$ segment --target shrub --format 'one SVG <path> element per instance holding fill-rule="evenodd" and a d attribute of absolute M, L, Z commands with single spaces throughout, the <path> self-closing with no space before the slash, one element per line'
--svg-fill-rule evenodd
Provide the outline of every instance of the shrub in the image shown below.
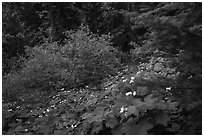
<path fill-rule="evenodd" d="M 83 31 L 83 30 L 79 30 L 75 32 L 67 32 L 68 39 L 66 40 L 64 45 L 60 45 L 57 43 L 45 43 L 40 46 L 37 46 L 33 48 L 27 48 L 27 53 L 28 57 L 24 63 L 21 70 L 17 73 L 10 74 L 6 76 L 3 82 L 3 92 L 4 97 L 9 96 L 12 94 L 15 95 L 18 91 L 18 95 L 25 93 L 44 92 L 48 92 L 55 91 L 61 88 L 69 89 L 84 86 L 82 87 L 92 84 L 100 84 L 101 80 L 108 77 L 116 74 L 119 64 L 118 60 L 115 55 L 116 51 L 115 49 L 109 46 L 109 36 L 97 36 Z"/>
<path fill-rule="evenodd" d="M 70 40 L 68 40 L 63 48 L 63 56 L 64 54 L 66 58 L 70 58 L 73 63 L 74 67 L 74 73 L 77 79 L 77 83 L 84 84 L 90 84 L 92 81 L 95 84 L 99 82 L 105 77 L 109 77 L 109 75 L 115 75 L 116 71 L 119 66 L 119 61 L 116 57 L 116 52 L 117 52 L 115 48 L 108 46 L 110 45 L 109 41 L 111 37 L 104 35 L 100 37 L 92 34 L 88 34 L 81 30 L 76 33 L 67 33 L 69 36 Z"/>

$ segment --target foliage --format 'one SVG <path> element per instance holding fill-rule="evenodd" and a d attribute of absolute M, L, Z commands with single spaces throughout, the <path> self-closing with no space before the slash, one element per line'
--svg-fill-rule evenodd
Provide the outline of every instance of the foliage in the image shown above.
<path fill-rule="evenodd" d="M 91 34 L 86 33 L 82 30 L 77 31 L 69 33 L 69 38 L 64 45 L 59 45 L 56 43 L 46 43 L 38 47 L 30 48 L 27 49 L 28 56 L 27 60 L 23 64 L 22 69 L 17 73 L 10 74 L 5 76 L 3 84 L 3 92 L 8 100 L 11 93 L 14 97 L 22 93 L 26 93 L 45 92 L 52 93 L 53 90 L 57 90 L 63 87 L 67 89 L 74 88 L 84 87 L 91 84 L 94 85 L 98 85 L 105 78 L 115 75 L 119 66 L 119 62 L 115 56 L 116 50 L 109 46 L 108 37 L 106 36 L 99 37 Z"/>
<path fill-rule="evenodd" d="M 89 88 L 78 90 L 68 90 L 62 89 L 63 91 L 59 92 L 55 95 L 49 98 L 46 103 L 38 103 L 33 106 L 28 105 L 10 104 L 4 105 L 3 118 L 3 126 L 5 134 L 124 134 L 128 135 L 135 134 L 159 134 L 157 130 L 155 130 L 158 126 L 162 126 L 162 134 L 182 134 L 182 130 L 177 120 L 180 110 L 178 107 L 178 103 L 169 98 L 167 99 L 161 94 L 148 93 L 140 96 L 140 94 L 132 95 L 127 95 L 125 90 L 121 88 L 121 83 L 125 83 L 126 87 L 128 83 L 132 85 L 132 91 L 140 89 L 136 86 L 139 77 L 135 77 L 134 83 L 130 83 L 132 76 L 123 74 L 123 77 L 126 77 L 126 82 L 123 78 L 119 78 L 115 83 L 113 80 L 111 85 L 105 86 L 105 84 L 101 90 L 94 88 Z M 166 91 L 161 87 L 157 87 L 157 91 Z M 147 86 L 145 81 L 142 86 Z"/>
<path fill-rule="evenodd" d="M 75 29 L 79 27 L 82 22 L 80 19 L 81 13 L 79 9 L 77 8 L 77 4 L 73 3 L 34 3 L 36 2 L 28 3 L 20 2 L 22 3 L 4 2 L 2 6 L 2 19 L 3 23 L 2 37 L 3 44 L 2 45 L 4 55 L 2 59 L 10 61 L 14 57 L 18 57 L 18 55 L 25 56 L 26 52 L 26 46 L 33 47 L 40 44 L 44 43 L 45 39 L 51 42 L 60 41 L 64 40 L 63 32 L 71 29 Z M 8 73 L 13 69 L 9 67 L 9 63 L 7 66 L 7 61 L 4 61 L 3 72 Z"/>
<path fill-rule="evenodd" d="M 136 61 L 140 61 L 143 65 L 141 64 L 146 72 L 155 74 L 155 72 L 163 77 L 169 78 L 169 73 L 172 74 L 171 70 L 173 70 L 174 75 L 174 81 L 172 85 L 172 96 L 181 102 L 183 110 L 183 114 L 185 113 L 184 120 L 188 125 L 192 124 L 190 119 L 191 115 L 195 115 L 189 110 L 197 110 L 201 112 L 201 96 L 202 92 L 201 63 L 202 58 L 201 29 L 202 28 L 197 27 L 201 25 L 202 12 L 201 14 L 201 3 L 160 3 L 155 6 L 154 10 L 148 10 L 131 19 L 133 23 L 137 25 L 148 28 L 149 32 L 149 38 L 142 43 L 145 43 L 141 46 L 134 43 L 133 44 L 136 50 L 132 50 L 133 58 Z M 196 123 L 200 123 L 199 120 L 193 122 L 193 125 L 196 125 Z M 153 62 L 155 57 L 160 63 Z M 197 117 L 201 118 L 201 113 L 199 113 Z M 192 28 L 198 28 L 193 31 L 192 32 Z M 184 125 L 187 130 L 188 126 Z M 198 104 L 192 106 L 193 104 Z M 188 121 L 191 123 L 186 122 Z"/>
<path fill-rule="evenodd" d="M 200 126 L 197 122 L 197 125 L 188 123 L 188 128 L 184 124 L 185 120 L 184 118 L 181 105 L 178 100 L 169 96 L 173 90 L 166 88 L 170 85 L 160 85 L 166 81 L 156 82 L 160 79 L 159 77 L 150 84 L 152 79 L 147 80 L 145 77 L 132 72 L 132 70 L 127 70 L 122 72 L 117 76 L 103 84 L 101 89 L 91 88 L 90 87 L 81 89 L 70 90 L 60 89 L 63 90 L 54 95 L 49 97 L 44 103 L 38 103 L 32 106 L 28 105 L 20 105 L 15 103 L 12 105 L 4 105 L 3 114 L 5 134 L 124 134 L 128 135 L 141 134 L 195 134 L 194 131 L 198 131 L 201 129 L 193 129 Z M 6 125 L 9 123 L 13 123 L 14 124 Z M 189 128 L 192 129 L 189 133 Z M 147 92 L 146 90 L 151 90 Z M 130 90 L 126 89 L 130 88 Z"/>
<path fill-rule="evenodd" d="M 39 135 L 43 134 L 72 135 L 88 134 L 107 135 L 167 135 L 202 134 L 202 43 L 202 3 L 196 3 L 121 3 L 111 3 L 3 3 L 3 67 L 4 73 L 2 82 L 3 92 L 3 117 L 2 122 L 3 134 L 18 134 Z M 5 71 L 8 67 L 11 71 Z"/>

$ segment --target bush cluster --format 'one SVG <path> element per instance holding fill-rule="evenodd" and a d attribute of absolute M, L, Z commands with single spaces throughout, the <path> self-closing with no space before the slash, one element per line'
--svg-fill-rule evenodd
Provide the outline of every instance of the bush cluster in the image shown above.
<path fill-rule="evenodd" d="M 108 36 L 97 36 L 89 33 L 82 30 L 79 30 L 75 32 L 66 32 L 67 39 L 64 44 L 54 43 L 50 43 L 46 42 L 39 46 L 32 48 L 27 48 L 27 58 L 24 62 L 21 70 L 17 73 L 13 73 L 5 76 L 3 83 L 3 94 L 5 98 L 13 99 L 19 95 L 23 93 L 29 93 L 41 91 L 51 93 L 51 91 L 56 91 L 61 88 L 69 89 L 74 88 L 84 87 L 91 84 L 98 85 L 105 78 L 115 75 L 119 66 L 119 62 L 116 56 L 116 52 L 117 52 L 114 48 L 109 46 L 110 44 Z"/>

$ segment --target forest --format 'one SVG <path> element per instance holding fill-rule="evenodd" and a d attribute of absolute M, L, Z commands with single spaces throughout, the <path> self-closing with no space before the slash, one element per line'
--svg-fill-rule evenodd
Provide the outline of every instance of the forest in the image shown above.
<path fill-rule="evenodd" d="M 2 135 L 9 135 L 202 135 L 202 2 L 197 2 L 2 2 Z"/>

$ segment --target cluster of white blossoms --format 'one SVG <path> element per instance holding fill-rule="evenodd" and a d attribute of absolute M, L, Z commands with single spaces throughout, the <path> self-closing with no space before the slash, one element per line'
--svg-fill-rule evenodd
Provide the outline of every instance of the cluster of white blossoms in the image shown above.
<path fill-rule="evenodd" d="M 135 78 L 136 77 L 131 77 L 130 82 L 128 83 L 133 83 Z"/>
<path fill-rule="evenodd" d="M 137 92 L 135 91 L 131 92 L 127 92 L 126 95 L 127 96 L 131 95 L 136 96 L 137 94 Z"/>
<path fill-rule="evenodd" d="M 125 112 L 126 110 L 127 112 L 127 108 L 121 107 L 120 112 L 121 113 Z"/>

